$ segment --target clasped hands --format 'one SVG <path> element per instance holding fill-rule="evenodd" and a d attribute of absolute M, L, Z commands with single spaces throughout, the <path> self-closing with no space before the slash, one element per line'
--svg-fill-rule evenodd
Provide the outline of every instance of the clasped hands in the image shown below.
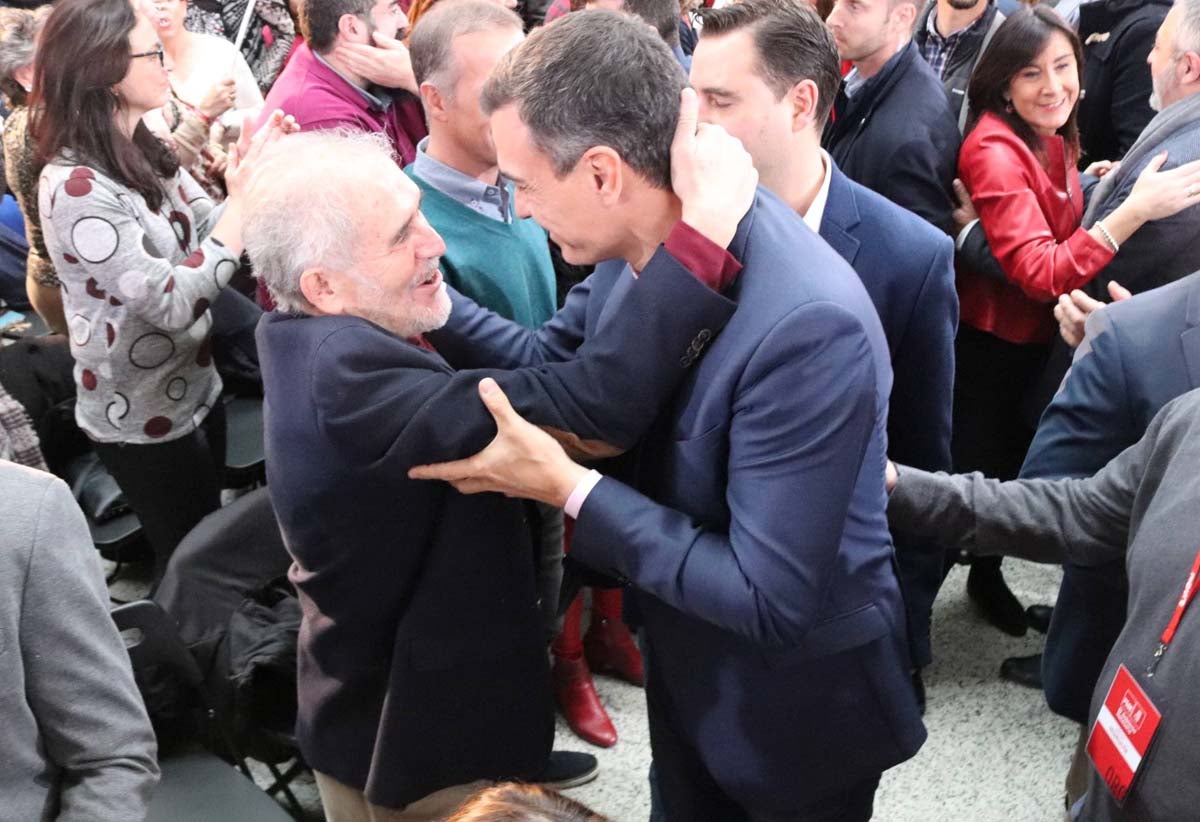
<path fill-rule="evenodd" d="M 497 436 L 480 452 L 463 460 L 413 467 L 408 474 L 411 479 L 447 481 L 461 493 L 495 492 L 561 507 L 588 471 L 573 461 L 555 439 L 520 416 L 495 380 L 488 378 L 481 381 L 478 392 L 497 425 Z M 688 225 L 723 248 L 734 238 L 739 223 L 753 205 L 758 177 L 751 159 L 739 141 L 718 126 L 698 123 L 698 98 L 692 89 L 682 90 L 680 114 L 671 149 L 672 188 L 682 204 L 682 218 Z"/>

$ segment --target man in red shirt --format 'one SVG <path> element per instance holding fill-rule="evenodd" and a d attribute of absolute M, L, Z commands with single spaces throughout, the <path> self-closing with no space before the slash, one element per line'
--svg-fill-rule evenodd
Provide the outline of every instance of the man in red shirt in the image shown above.
<path fill-rule="evenodd" d="M 408 25 L 398 0 L 321 0 L 302 4 L 300 15 L 308 40 L 298 47 L 267 97 L 263 112 L 280 109 L 294 117 L 304 131 L 339 128 L 385 133 L 404 165 L 415 158 L 415 145 L 427 132 L 406 48 L 395 38 L 397 33 Z"/>

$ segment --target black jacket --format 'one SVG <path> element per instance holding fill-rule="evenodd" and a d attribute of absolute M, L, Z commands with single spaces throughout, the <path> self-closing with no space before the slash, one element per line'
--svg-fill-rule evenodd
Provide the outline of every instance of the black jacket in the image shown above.
<path fill-rule="evenodd" d="M 1083 87 L 1086 92 L 1079 104 L 1078 120 L 1081 137 L 1082 160 L 1084 164 L 1100 160 L 1118 160 L 1124 155 L 1155 114 L 1148 104 L 1152 89 L 1151 73 L 1146 61 L 1155 39 L 1156 33 L 1171 6 L 1171 0 L 1106 0 L 1082 5 L 1080 11 L 1079 33 L 1084 45 Z"/>
<path fill-rule="evenodd" d="M 949 234 L 953 230 L 951 185 L 955 175 L 960 139 L 958 128 L 939 80 L 912 41 L 850 99 L 839 90 L 832 121 L 826 127 L 822 143 L 842 171 L 852 179 L 913 212 Z"/>
<path fill-rule="evenodd" d="M 988 2 L 987 7 L 976 26 L 962 37 L 947 60 L 941 78 L 952 112 L 962 127 L 965 123 L 964 113 L 967 109 L 967 94 L 970 77 L 982 53 L 989 34 L 1005 19 L 994 2 Z M 918 17 L 912 38 L 923 55 L 928 35 L 928 17 L 936 12 L 937 4 L 931 0 Z"/>

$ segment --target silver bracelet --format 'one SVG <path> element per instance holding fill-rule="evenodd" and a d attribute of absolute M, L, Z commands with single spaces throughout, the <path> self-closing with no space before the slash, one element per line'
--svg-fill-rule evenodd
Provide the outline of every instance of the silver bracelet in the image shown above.
<path fill-rule="evenodd" d="M 1119 252 L 1119 245 L 1105 226 L 1102 221 L 1097 221 L 1093 224 L 1099 231 L 1112 249 L 1114 253 Z"/>

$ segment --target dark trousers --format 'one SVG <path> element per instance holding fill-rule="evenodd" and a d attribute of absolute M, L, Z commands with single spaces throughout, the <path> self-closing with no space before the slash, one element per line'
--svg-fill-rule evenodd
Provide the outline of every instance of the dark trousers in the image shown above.
<path fill-rule="evenodd" d="M 140 521 L 155 558 L 154 585 L 160 580 L 170 557 L 181 540 L 203 517 L 220 507 L 220 480 L 225 458 L 226 433 L 224 404 L 218 400 L 199 428 L 184 436 L 166 442 L 150 444 L 96 443 L 95 449 L 102 462 L 117 482 Z"/>
<path fill-rule="evenodd" d="M 960 325 L 956 341 L 956 376 L 954 392 L 952 446 L 953 469 L 956 473 L 980 471 L 988 477 L 1008 480 L 1017 478 L 1035 431 L 1035 424 L 1029 421 L 1028 404 L 1045 368 L 1048 346 L 1044 344 L 1015 344 L 965 325 Z M 975 565 L 1000 567 L 1001 557 L 980 557 L 973 560 Z"/>
<path fill-rule="evenodd" d="M 746 808 L 726 794 L 713 778 L 693 747 L 672 728 L 668 713 L 648 692 L 649 717 L 653 762 L 651 777 L 655 806 L 652 810 L 652 819 L 661 819 L 667 822 L 869 822 L 872 816 L 874 798 L 881 776 L 875 775 L 843 790 L 829 795 L 816 802 L 787 809 Z"/>

